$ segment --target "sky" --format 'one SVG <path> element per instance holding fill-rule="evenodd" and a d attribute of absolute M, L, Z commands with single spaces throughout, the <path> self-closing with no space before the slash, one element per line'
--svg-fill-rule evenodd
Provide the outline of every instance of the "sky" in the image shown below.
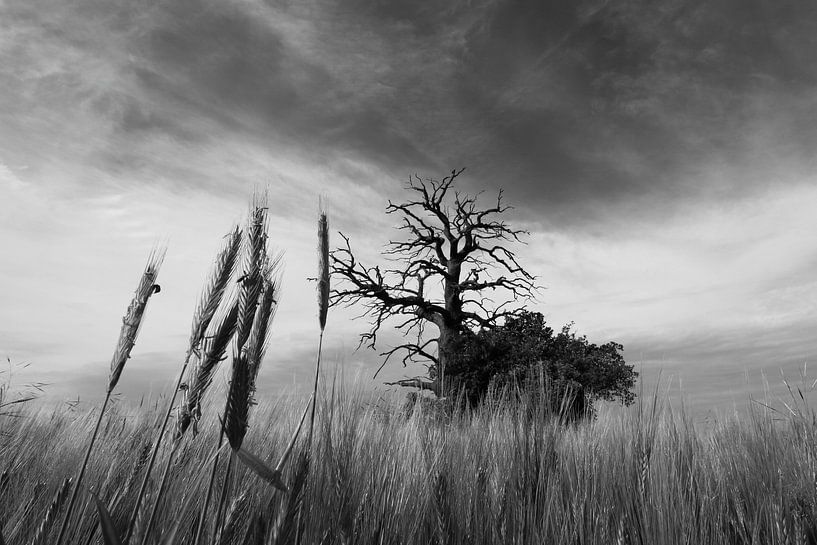
<path fill-rule="evenodd" d="M 152 246 L 165 242 L 169 248 L 159 279 L 163 289 L 152 303 L 120 388 L 127 397 L 162 391 L 180 366 L 195 302 L 223 236 L 244 217 L 253 191 L 269 192 L 271 246 L 285 253 L 284 291 L 260 383 L 271 392 L 308 383 L 318 338 L 314 288 L 317 204 L 324 201 L 332 231 L 349 235 L 362 260 L 375 265 L 384 244 L 399 235 L 384 206 L 403 197 L 409 175 L 438 178 L 466 166 L 457 189 L 471 194 L 483 191 L 486 204 L 503 188 L 508 222 L 531 233 L 516 253 L 545 289 L 529 308 L 542 312 L 556 328 L 570 321 L 593 342 L 619 341 L 649 388 L 658 378 L 696 407 L 726 409 L 762 392 L 765 382 L 779 385 L 781 370 L 791 378 L 817 355 L 817 161 L 817 4 L 786 0 L 431 1 L 85 0 L 0 0 L 0 356 L 20 365 L 15 381 L 48 381 L 47 396 L 94 398 L 102 395 L 121 320 Z M 378 354 L 354 348 L 367 325 L 350 310 L 331 309 L 324 346 L 331 365 L 370 384 Z M 385 375 L 394 379 L 418 372 L 394 364 Z"/>

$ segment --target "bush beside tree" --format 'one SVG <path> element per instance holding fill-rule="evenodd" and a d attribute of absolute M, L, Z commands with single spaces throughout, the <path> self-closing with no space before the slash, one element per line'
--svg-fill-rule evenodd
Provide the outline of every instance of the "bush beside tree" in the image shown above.
<path fill-rule="evenodd" d="M 461 397 L 472 406 L 480 404 L 492 388 L 510 388 L 528 392 L 541 390 L 543 381 L 547 382 L 551 409 L 558 410 L 566 395 L 572 397 L 571 412 L 591 412 L 595 400 L 618 401 L 625 405 L 633 404 L 635 396 L 633 389 L 638 374 L 625 361 L 621 353 L 622 345 L 613 341 L 600 345 L 589 342 L 585 336 L 577 336 L 570 323 L 557 332 L 547 325 L 541 313 L 524 311 L 515 316 L 509 317 L 502 326 L 473 333 L 466 332 L 459 336 L 456 355 L 447 368 L 448 379 L 457 384 Z"/>

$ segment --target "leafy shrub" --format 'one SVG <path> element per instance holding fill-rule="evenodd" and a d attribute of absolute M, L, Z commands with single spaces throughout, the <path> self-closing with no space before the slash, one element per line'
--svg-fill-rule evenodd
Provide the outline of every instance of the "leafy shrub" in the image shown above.
<path fill-rule="evenodd" d="M 566 399 L 571 402 L 568 410 L 576 416 L 592 411 L 594 400 L 619 401 L 626 405 L 632 404 L 635 396 L 633 390 L 637 374 L 621 355 L 622 345 L 614 342 L 598 345 L 589 342 L 585 336 L 578 336 L 571 330 L 573 323 L 564 326 L 558 334 L 546 324 L 542 313 L 524 311 L 517 316 L 508 318 L 504 325 L 495 329 L 462 334 L 457 342 L 456 358 L 446 369 L 447 379 L 454 382 L 465 400 L 473 406 L 480 404 L 492 388 L 506 388 L 522 390 L 530 393 L 532 389 L 545 392 L 552 409 L 563 412 Z"/>

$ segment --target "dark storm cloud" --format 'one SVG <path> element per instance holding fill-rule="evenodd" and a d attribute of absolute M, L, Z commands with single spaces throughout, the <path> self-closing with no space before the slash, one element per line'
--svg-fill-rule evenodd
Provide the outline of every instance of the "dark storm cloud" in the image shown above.
<path fill-rule="evenodd" d="M 377 1 L 229 2 L 186 0 L 150 4 L 106 4 L 86 0 L 65 8 L 48 26 L 59 31 L 46 38 L 109 59 L 122 89 L 66 72 L 61 76 L 79 100 L 113 125 L 113 132 L 95 156 L 113 169 L 140 169 L 157 154 L 150 135 L 168 139 L 168 146 L 201 145 L 203 152 L 229 136 L 275 148 L 296 150 L 318 163 L 349 156 L 378 166 L 399 181 L 412 172 L 438 177 L 458 166 L 470 166 L 465 188 L 506 187 L 525 213 L 546 212 L 554 224 L 580 224 L 601 205 L 654 203 L 751 192 L 784 171 L 797 173 L 813 171 L 812 151 L 817 143 L 812 87 L 817 81 L 817 8 L 799 2 L 766 0 L 702 2 L 589 1 L 513 2 L 381 2 Z M 12 10 L 23 21 L 36 8 Z"/>
<path fill-rule="evenodd" d="M 271 133 L 304 149 L 316 147 L 316 155 L 330 150 L 334 153 L 359 153 L 377 162 L 402 166 L 427 163 L 427 159 L 414 147 L 408 135 L 391 123 L 376 101 L 370 104 L 358 97 L 372 92 L 358 89 L 355 82 L 345 82 L 343 77 L 332 73 L 322 55 L 305 55 L 294 45 L 286 42 L 285 30 L 277 29 L 269 19 L 279 13 L 254 13 L 235 5 L 200 2 L 168 3 L 144 32 L 135 38 L 133 48 L 144 60 L 147 68 L 138 72 L 139 80 L 148 92 L 164 93 L 188 110 L 217 120 L 227 128 L 261 136 Z"/>
<path fill-rule="evenodd" d="M 153 69 L 171 79 L 171 85 L 208 115 L 232 119 L 245 129 L 270 131 L 317 151 L 358 155 L 402 176 L 410 169 L 436 175 L 466 163 L 483 185 L 506 185 L 530 207 L 565 211 L 558 219 L 567 222 L 573 210 L 599 203 L 695 197 L 710 189 L 712 169 L 725 168 L 720 190 L 744 192 L 766 183 L 780 163 L 808 166 L 817 135 L 813 122 L 811 88 L 817 79 L 815 9 L 798 3 L 744 2 L 501 2 L 467 6 L 455 3 L 443 9 L 425 2 L 276 4 L 268 10 L 247 10 L 233 4 L 171 3 L 134 45 Z M 290 28 L 270 22 L 275 16 L 289 17 Z"/>
<path fill-rule="evenodd" d="M 757 170 L 756 179 L 720 180 L 728 189 L 743 190 L 742 184 L 756 185 L 771 174 L 764 152 L 795 163 L 809 162 L 817 130 L 807 121 L 814 105 L 810 90 L 815 80 L 815 9 L 779 9 L 778 3 L 752 2 L 677 3 L 610 2 L 596 9 L 576 2 L 548 2 L 548 8 L 521 8 L 518 3 L 503 4 L 486 27 L 471 35 L 465 94 L 491 117 L 494 130 L 478 167 L 518 181 L 524 199 L 543 199 L 558 207 L 567 203 L 616 201 L 639 198 L 697 197 L 696 181 L 721 163 L 731 163 L 741 170 Z"/>

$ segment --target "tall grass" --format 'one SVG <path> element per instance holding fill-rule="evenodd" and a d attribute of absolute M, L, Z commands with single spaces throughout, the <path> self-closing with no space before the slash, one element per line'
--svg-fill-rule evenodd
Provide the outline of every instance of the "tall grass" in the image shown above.
<path fill-rule="evenodd" d="M 731 417 L 705 432 L 697 431 L 688 418 L 649 400 L 635 411 L 603 413 L 594 421 L 563 427 L 554 419 L 531 419 L 522 401 L 481 409 L 468 416 L 455 416 L 445 424 L 429 419 L 421 405 L 408 419 L 401 415 L 398 400 L 386 404 L 361 389 L 338 387 L 334 399 L 322 393 L 307 479 L 296 480 L 307 445 L 296 444 L 293 455 L 297 461 L 282 477 L 291 484 L 289 494 L 282 494 L 250 472 L 235 472 L 235 489 L 242 491 L 231 503 L 222 537 L 228 534 L 239 543 L 280 543 L 296 534 L 300 543 L 570 543 L 597 544 L 620 543 L 813 543 L 817 537 L 817 429 L 812 418 L 786 417 L 759 407 L 743 418 Z M 15 447 L 30 453 L 12 469 L 16 498 L 0 502 L 0 517 L 12 543 L 28 541 L 48 508 L 52 492 L 59 488 L 65 467 L 75 465 L 82 455 L 82 441 L 94 422 L 87 417 L 60 415 L 41 409 L 16 425 L 25 428 Z M 185 443 L 169 482 L 167 508 L 157 512 L 156 527 L 166 529 L 181 521 L 175 543 L 192 543 L 196 512 L 205 492 L 194 484 L 221 428 L 209 420 L 198 436 Z M 121 414 L 112 411 L 106 418 L 102 449 L 87 468 L 103 499 L 115 496 L 124 483 L 113 475 L 127 475 L 137 453 L 129 445 L 149 442 L 156 414 L 132 414 L 120 428 Z M 253 433 L 246 436 L 244 445 L 268 459 L 283 451 L 302 412 L 304 398 L 291 397 L 255 407 Z M 80 508 L 85 526 L 94 518 L 92 510 Z M 50 454 L 62 451 L 62 462 L 55 467 Z M 297 499 L 300 518 L 287 516 Z M 202 536 L 203 543 L 214 543 L 214 530 Z M 178 507 L 190 498 L 192 509 L 182 510 Z M 227 469 L 219 467 L 218 478 L 223 478 Z"/>

